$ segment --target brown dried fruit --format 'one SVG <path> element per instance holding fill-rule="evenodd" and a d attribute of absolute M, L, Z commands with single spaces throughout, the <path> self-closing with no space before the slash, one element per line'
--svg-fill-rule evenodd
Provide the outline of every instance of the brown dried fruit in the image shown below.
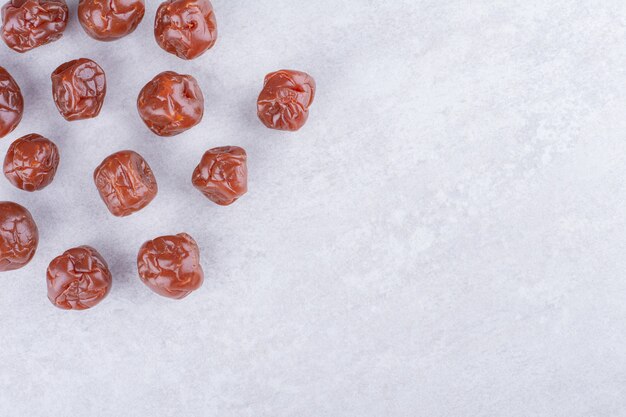
<path fill-rule="evenodd" d="M 102 41 L 113 41 L 128 35 L 134 31 L 142 20 L 145 13 L 145 7 L 144 0 L 80 0 L 78 7 L 78 17 L 81 24 L 86 33 L 93 38 Z"/>
<path fill-rule="evenodd" d="M 316 86 L 314 78 L 303 72 L 288 70 L 281 70 L 268 74 L 265 78 L 263 88 L 257 100 L 257 111 L 259 119 L 269 128 L 278 130 L 297 131 L 305 124 L 308 118 L 308 110 L 314 99 Z"/>
<path fill-rule="evenodd" d="M 157 75 L 141 90 L 137 102 L 138 111 L 146 126 L 156 134 L 160 136 L 172 136 L 180 134 L 198 124 L 202 120 L 204 112 L 204 100 L 202 92 L 195 78 L 189 75 L 182 75 L 171 71 L 167 71 Z"/>
<path fill-rule="evenodd" d="M 102 199 L 111 213 L 116 216 L 121 217 L 130 215 L 147 206 L 157 196 L 158 188 L 153 172 L 143 157 L 136 152 L 127 150 L 115 153 L 104 159 L 94 172 L 94 181 Z"/>
<path fill-rule="evenodd" d="M 225 146 L 211 149 L 204 154 L 199 164 L 195 169 L 192 176 L 192 183 L 199 190 L 209 199 L 217 204 L 225 206 L 233 203 L 247 192 L 247 156 L 244 149 L 236 146 Z"/>
<path fill-rule="evenodd" d="M 207 0 L 168 0 L 160 4 L 156 15 L 154 32 L 157 43 L 166 51 L 186 60 L 191 60 L 203 54 L 215 44 L 217 37 L 217 23 L 211 2 Z"/>
<path fill-rule="evenodd" d="M 65 0 L 11 0 L 2 7 L 2 37 L 7 46 L 16 51 L 22 53 L 43 45 L 57 40 L 62 37 L 69 18 L 69 11 Z"/>
<path fill-rule="evenodd" d="M 18 269 L 28 264 L 35 254 L 39 240 L 38 228 L 29 211 L 21 205 L 12 202 L 4 201 L 0 203 L 0 272 Z"/>
<path fill-rule="evenodd" d="M 107 264 L 103 257 L 93 248 L 88 246 L 81 246 L 66 251 L 51 262 L 47 270 L 47 278 L 48 298 L 56 307 L 67 310 L 84 310 L 95 306 L 107 296 L 112 284 L 112 277 Z"/>
<path fill-rule="evenodd" d="M 58 67 L 51 76 L 53 98 L 57 108 L 63 117 L 69 121 L 86 119 L 98 116 L 102 107 L 106 94 L 106 78 L 103 69 L 91 59 L 81 58 L 66 63 Z"/>
<path fill-rule="evenodd" d="M 9 73 L 4 68 L 0 67 L 0 138 L 4 137 L 15 129 L 21 121 L 24 109 L 24 103 L 22 94 L 18 85 Z"/>
<path fill-rule="evenodd" d="M 59 152 L 57 147 L 52 141 L 37 134 L 30 134 L 14 141 L 8 149 L 4 162 L 4 174 L 9 181 L 16 187 L 23 190 L 31 192 L 41 190 L 50 184 L 53 180 L 57 170 L 59 162 Z"/>
<path fill-rule="evenodd" d="M 193 291 L 201 287 L 204 279 L 204 274 L 200 262 L 200 255 L 198 245 L 192 237 L 185 233 L 175 235 L 159 237 L 144 243 L 139 251 L 137 259 L 138 273 L 143 283 L 156 293 L 163 296 L 176 299 L 181 299 L 187 296 Z"/>

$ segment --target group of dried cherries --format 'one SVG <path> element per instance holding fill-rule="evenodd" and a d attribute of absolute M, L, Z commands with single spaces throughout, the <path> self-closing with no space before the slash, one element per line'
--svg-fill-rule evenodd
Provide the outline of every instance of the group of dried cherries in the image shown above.
<path fill-rule="evenodd" d="M 181 299 L 200 287 L 204 278 L 198 245 L 190 235 L 181 233 L 176 235 L 162 236 L 145 242 L 138 251 L 137 264 L 139 277 L 151 290 L 166 297 Z M 178 135 L 201 122 L 204 111 L 204 98 L 198 82 L 193 76 L 167 71 L 156 76 L 140 91 L 137 101 L 139 115 L 150 130 L 161 137 Z M 81 246 L 68 250 L 50 262 L 46 275 L 49 301 L 61 309 L 82 310 L 95 306 L 110 292 L 112 277 L 105 259 L 91 246 Z M 210 0 L 166 0 L 158 6 L 154 27 L 155 40 L 162 49 L 186 60 L 197 58 L 213 46 L 217 38 L 217 23 Z M 158 193 L 157 182 L 149 164 L 135 151 L 123 150 L 109 156 L 94 170 L 94 183 L 108 210 L 115 216 L 128 216 L 147 206 Z M 69 19 L 69 10 L 65 0 L 11 0 L 2 7 L 1 37 L 9 48 L 21 53 L 60 39 Z M 302 71 L 280 70 L 267 75 L 257 102 L 258 117 L 269 128 L 295 132 L 305 124 L 315 93 L 315 83 L 312 77 Z M 104 70 L 93 60 L 81 58 L 62 64 L 51 75 L 53 99 L 61 115 L 68 121 L 98 117 L 106 96 L 106 78 Z M 247 192 L 247 156 L 245 150 L 236 146 L 226 146 L 207 150 L 192 175 L 192 184 L 210 200 L 219 205 L 230 205 Z M 3 164 L 4 176 L 17 188 L 30 192 L 42 190 L 53 181 L 60 159 L 59 149 L 52 141 L 38 134 L 30 134 L 16 140 L 10 145 Z M 86 33 L 98 41 L 113 41 L 132 33 L 144 18 L 145 0 L 79 0 L 78 18 Z M 16 202 L 0 201 L 0 272 L 18 269 L 28 264 L 35 254 L 39 239 L 37 226 L 29 211 Z M 19 86 L 6 69 L 0 67 L 0 138 L 10 134 L 22 120 L 24 101 Z"/>

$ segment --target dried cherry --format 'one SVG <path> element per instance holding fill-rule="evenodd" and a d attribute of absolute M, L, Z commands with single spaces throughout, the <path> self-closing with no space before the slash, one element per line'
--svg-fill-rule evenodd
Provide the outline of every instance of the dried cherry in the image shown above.
<path fill-rule="evenodd" d="M 187 296 L 193 291 L 201 287 L 204 279 L 204 275 L 200 260 L 200 252 L 197 244 L 191 236 L 185 233 L 181 233 L 176 235 L 159 237 L 144 243 L 139 251 L 137 259 L 138 272 L 141 279 L 151 290 L 160 295 L 170 298 L 181 299 Z"/>
<path fill-rule="evenodd" d="M 136 152 L 127 150 L 115 153 L 104 159 L 94 172 L 94 181 L 102 199 L 111 213 L 116 216 L 121 217 L 130 215 L 144 208 L 156 197 L 158 190 L 157 182 L 150 167 L 143 157 Z"/>
<path fill-rule="evenodd" d="M 57 40 L 62 37 L 63 33 L 66 28 L 69 16 L 69 11 L 65 0 L 9 0 L 2 8 L 2 37 L 7 46 L 16 51 L 22 53 L 43 45 Z"/>
<path fill-rule="evenodd" d="M 308 111 L 314 99 L 316 85 L 314 79 L 309 75 L 303 72 L 290 70 L 282 70 L 268 74 L 265 78 L 263 88 L 257 100 L 257 113 L 259 118 L 267 128 L 290 131 L 297 131 L 305 124 L 308 118 Z"/>
<path fill-rule="evenodd" d="M 24 108 L 24 100 L 20 89 L 18 85 L 9 73 L 4 68 L 0 67 L 0 138 L 4 137 L 15 129 L 22 119 Z"/>
<path fill-rule="evenodd" d="M 142 20 L 145 13 L 145 5 L 144 0 L 80 0 L 78 7 L 78 18 L 83 28 L 88 35 L 97 40 L 104 41 L 113 41 L 128 35 L 134 31 Z"/>
<path fill-rule="evenodd" d="M 112 283 L 112 275 L 104 258 L 93 248 L 89 246 L 80 246 L 66 251 L 51 262 L 47 270 L 47 280 L 48 298 L 56 307 L 67 310 L 84 310 L 93 307 L 102 301 L 109 293 Z"/>
<path fill-rule="evenodd" d="M 31 192 L 41 190 L 50 184 L 53 180 L 57 170 L 60 158 L 58 148 L 52 141 L 38 134 L 29 134 L 14 141 L 10 146 L 5 157 L 3 166 L 4 174 L 9 181 L 16 187 L 23 190 Z"/>
<path fill-rule="evenodd" d="M 215 44 L 217 37 L 217 23 L 211 2 L 207 0 L 168 0 L 160 4 L 156 14 L 154 32 L 157 43 L 162 49 L 183 59 L 190 60 L 200 56 Z"/>
<path fill-rule="evenodd" d="M 138 97 L 137 104 L 138 111 L 146 126 L 156 134 L 160 136 L 172 136 L 182 133 L 201 122 L 204 112 L 204 98 L 201 90 L 195 78 L 189 75 L 182 75 L 169 70 L 156 75 L 141 91 Z"/>
<path fill-rule="evenodd" d="M 81 120 L 96 117 L 100 113 L 106 94 L 106 77 L 102 68 L 94 61 L 85 58 L 81 58 L 66 63 L 58 67 L 51 76 L 53 98 L 57 108 L 62 116 L 69 121 Z"/>
<path fill-rule="evenodd" d="M 18 269 L 28 264 L 35 254 L 39 241 L 39 235 L 37 226 L 30 212 L 24 207 L 16 203 L 5 201 L 0 201 L 0 272 Z"/>
<path fill-rule="evenodd" d="M 210 149 L 203 156 L 199 164 L 195 169 L 192 176 L 192 183 L 199 190 L 209 199 L 217 204 L 225 206 L 233 203 L 247 192 L 247 156 L 244 149 L 236 146 L 227 146 Z"/>

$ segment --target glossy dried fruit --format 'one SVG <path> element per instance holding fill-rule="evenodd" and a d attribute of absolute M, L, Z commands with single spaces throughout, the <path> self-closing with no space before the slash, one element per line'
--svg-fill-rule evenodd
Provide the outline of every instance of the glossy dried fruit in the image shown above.
<path fill-rule="evenodd" d="M 207 0 L 167 0 L 160 5 L 156 13 L 154 34 L 157 42 L 162 49 L 183 59 L 190 60 L 200 56 L 215 44 L 217 37 L 217 23 L 211 2 Z"/>
<path fill-rule="evenodd" d="M 142 20 L 145 13 L 145 7 L 144 0 L 80 0 L 78 8 L 78 17 L 81 24 L 86 33 L 93 38 L 102 41 L 113 41 L 121 38 L 133 32 Z"/>
<path fill-rule="evenodd" d="M 182 133 L 201 122 L 204 112 L 204 100 L 202 92 L 195 78 L 189 75 L 182 75 L 171 71 L 167 71 L 157 75 L 142 89 L 138 97 L 137 104 L 139 113 L 146 126 L 156 134 L 160 136 L 172 136 Z"/>
<path fill-rule="evenodd" d="M 69 121 L 93 118 L 99 115 L 106 93 L 106 80 L 105 73 L 99 65 L 90 59 L 82 58 L 65 63 L 58 67 L 51 76 L 53 98 L 57 108 L 62 116 Z"/>
<path fill-rule="evenodd" d="M 308 118 L 308 111 L 314 99 L 316 86 L 313 78 L 304 72 L 288 70 L 281 70 L 269 74 L 265 77 L 264 85 L 257 102 L 257 111 L 259 119 L 269 128 L 278 130 L 297 131 L 305 124 Z"/>
<path fill-rule="evenodd" d="M 6 155 L 3 168 L 5 177 L 16 187 L 23 190 L 31 192 L 41 190 L 50 184 L 53 180 L 56 173 L 59 162 L 59 152 L 57 147 L 52 141 L 37 134 L 30 134 L 14 141 L 9 148 Z"/>
<path fill-rule="evenodd" d="M 89 246 L 80 246 L 66 251 L 51 262 L 47 270 L 47 278 L 48 298 L 56 307 L 67 310 L 84 310 L 95 306 L 107 296 L 112 284 L 112 277 L 107 264 L 103 257 L 93 248 Z"/>
<path fill-rule="evenodd" d="M 181 299 L 187 296 L 193 291 L 201 287 L 204 279 L 204 274 L 200 262 L 200 255 L 198 245 L 192 237 L 185 233 L 175 235 L 159 237 L 144 243 L 138 253 L 137 263 L 139 275 L 143 283 L 156 293 L 163 296 L 176 299 Z"/>
<path fill-rule="evenodd" d="M 39 240 L 38 228 L 29 211 L 21 205 L 3 200 L 0 204 L 0 272 L 18 269 L 28 264 L 35 254 Z"/>
<path fill-rule="evenodd" d="M 9 73 L 4 68 L 0 67 L 0 138 L 4 137 L 15 129 L 21 121 L 24 109 L 24 103 L 22 94 L 18 85 Z"/>
<path fill-rule="evenodd" d="M 22 53 L 43 45 L 57 40 L 62 37 L 68 21 L 69 11 L 65 0 L 11 0 L 2 7 L 2 18 L 3 24 L 2 37 L 7 46 L 16 51 Z"/>
<path fill-rule="evenodd" d="M 157 195 L 158 189 L 155 177 L 150 167 L 143 157 L 136 152 L 127 150 L 115 153 L 106 158 L 96 169 L 94 173 L 94 181 L 102 199 L 111 213 L 116 216 L 121 217 L 130 215 L 147 206 Z"/>
<path fill-rule="evenodd" d="M 204 154 L 199 164 L 195 169 L 192 176 L 192 183 L 199 190 L 209 199 L 215 203 L 223 206 L 230 205 L 247 192 L 247 156 L 244 149 L 236 146 L 212 148 Z"/>

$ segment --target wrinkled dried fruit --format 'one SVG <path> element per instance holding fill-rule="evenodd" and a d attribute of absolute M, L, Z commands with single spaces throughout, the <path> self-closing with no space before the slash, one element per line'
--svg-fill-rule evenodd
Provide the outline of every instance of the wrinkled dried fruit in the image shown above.
<path fill-rule="evenodd" d="M 137 102 L 138 111 L 146 126 L 156 134 L 160 136 L 172 136 L 182 133 L 201 122 L 204 111 L 204 100 L 202 92 L 195 78 L 189 75 L 182 75 L 171 71 L 167 71 L 157 75 L 141 90 Z"/>
<path fill-rule="evenodd" d="M 203 54 L 215 44 L 217 37 L 217 23 L 211 2 L 207 0 L 168 0 L 160 4 L 156 16 L 154 33 L 157 42 L 162 49 L 183 59 L 191 60 Z"/>
<path fill-rule="evenodd" d="M 111 213 L 116 216 L 121 217 L 130 215 L 147 206 L 155 197 L 158 191 L 156 180 L 150 167 L 143 157 L 136 152 L 127 150 L 115 153 L 106 158 L 96 169 L 94 173 L 94 181 L 102 199 Z"/>
<path fill-rule="evenodd" d="M 192 237 L 185 233 L 171 236 L 164 236 L 145 242 L 139 250 L 137 261 L 139 275 L 143 283 L 156 293 L 163 296 L 176 299 L 181 299 L 187 296 L 193 291 L 201 287 L 204 279 L 204 274 L 200 262 L 200 255 L 198 245 Z"/>
<path fill-rule="evenodd" d="M 81 24 L 86 33 L 93 38 L 102 41 L 113 41 L 121 38 L 133 32 L 142 20 L 145 13 L 145 7 L 144 0 L 80 0 L 78 8 L 78 17 Z"/>
<path fill-rule="evenodd" d="M 269 128 L 278 130 L 297 131 L 305 124 L 308 118 L 308 110 L 314 99 L 316 86 L 313 78 L 304 72 L 288 70 L 281 70 L 268 74 L 265 78 L 264 85 L 257 102 L 257 111 L 259 119 Z"/>
<path fill-rule="evenodd" d="M 57 108 L 63 117 L 69 121 L 93 118 L 99 115 L 106 93 L 106 80 L 105 73 L 99 65 L 90 59 L 82 58 L 65 63 L 58 67 L 51 76 L 53 98 Z"/>
<path fill-rule="evenodd" d="M 2 18 L 3 24 L 2 37 L 7 46 L 16 51 L 22 53 L 45 44 L 55 41 L 62 37 L 68 21 L 69 11 L 65 0 L 11 0 L 2 7 Z"/>
<path fill-rule="evenodd" d="M 93 248 L 88 246 L 80 246 L 66 251 L 51 262 L 47 270 L 47 278 L 48 298 L 56 307 L 67 310 L 84 310 L 95 306 L 107 296 L 112 284 L 112 277 L 107 264 L 103 257 Z"/>
<path fill-rule="evenodd" d="M 29 211 L 21 205 L 12 202 L 4 201 L 0 203 L 0 272 L 13 270 L 21 268 L 30 262 L 36 251 L 39 240 L 38 228 Z"/>
<path fill-rule="evenodd" d="M 239 147 L 233 146 L 228 146 L 211 149 L 204 154 L 199 164 L 195 169 L 192 176 L 192 183 L 199 190 L 209 199 L 215 203 L 223 206 L 230 205 L 247 192 L 247 156 L 245 150 Z"/>
<path fill-rule="evenodd" d="M 0 67 L 0 139 L 14 130 L 21 121 L 24 109 L 24 103 L 22 94 L 18 85 L 9 73 L 4 68 Z"/>
<path fill-rule="evenodd" d="M 23 190 L 31 192 L 41 190 L 50 184 L 53 180 L 56 173 L 59 162 L 59 152 L 57 147 L 52 141 L 37 134 L 30 134 L 14 141 L 9 148 L 6 155 L 3 168 L 5 177 L 16 187 Z"/>

